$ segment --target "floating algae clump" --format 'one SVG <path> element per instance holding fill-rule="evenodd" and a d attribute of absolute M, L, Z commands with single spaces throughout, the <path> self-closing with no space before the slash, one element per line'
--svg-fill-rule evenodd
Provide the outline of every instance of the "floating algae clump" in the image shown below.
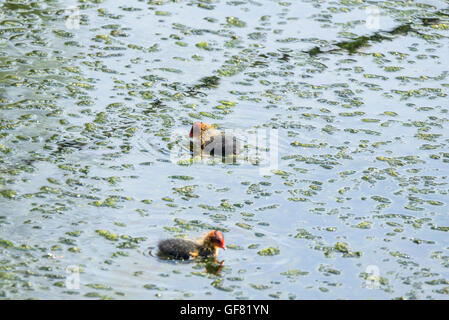
<path fill-rule="evenodd" d="M 14 247 L 14 245 L 11 241 L 3 239 L 0 238 L 0 247 L 8 248 L 9 247 Z"/>
<path fill-rule="evenodd" d="M 334 245 L 334 249 L 339 252 L 344 253 L 343 257 L 359 257 L 363 254 L 359 251 L 354 252 L 349 249 L 349 245 L 347 243 L 343 242 L 338 242 Z"/>
<path fill-rule="evenodd" d="M 281 251 L 277 248 L 269 247 L 259 251 L 258 254 L 262 256 L 271 256 L 278 255 L 280 252 Z"/>
<path fill-rule="evenodd" d="M 245 27 L 246 25 L 246 23 L 235 17 L 227 17 L 226 20 L 228 24 L 228 25 L 238 27 Z"/>
<path fill-rule="evenodd" d="M 196 44 L 196 47 L 206 50 L 212 50 L 209 45 L 208 42 L 204 41 L 202 42 L 200 42 Z"/>
<path fill-rule="evenodd" d="M 11 199 L 15 198 L 17 194 L 17 192 L 13 190 L 3 190 L 1 191 L 0 192 L 0 193 L 3 197 Z"/>
<path fill-rule="evenodd" d="M 391 37 L 382 34 L 382 33 L 392 35 L 405 35 L 414 30 L 413 29 L 410 23 L 399 26 L 390 31 L 377 32 L 371 35 L 365 36 L 361 36 L 357 37 L 352 40 L 339 42 L 334 44 L 340 49 L 336 49 L 327 51 L 322 51 L 318 46 L 306 51 L 310 56 L 315 56 L 322 53 L 339 51 L 344 50 L 351 54 L 356 53 L 358 49 L 368 46 L 370 41 L 373 42 L 381 42 L 385 40 L 391 40 Z"/>
<path fill-rule="evenodd" d="M 337 242 L 334 246 L 335 249 L 340 252 L 344 253 L 348 253 L 349 251 L 349 247 L 347 243 L 341 242 Z"/>
<path fill-rule="evenodd" d="M 117 241 L 118 239 L 118 235 L 110 232 L 106 230 L 96 230 L 95 232 L 99 235 L 103 237 L 108 240 L 113 241 Z"/>

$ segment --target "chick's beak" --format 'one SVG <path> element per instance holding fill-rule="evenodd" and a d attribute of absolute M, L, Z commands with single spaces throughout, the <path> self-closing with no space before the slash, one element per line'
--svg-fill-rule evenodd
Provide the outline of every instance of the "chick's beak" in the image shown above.
<path fill-rule="evenodd" d="M 224 243 L 222 243 L 220 247 L 221 248 L 224 250 L 226 250 L 226 247 Z"/>

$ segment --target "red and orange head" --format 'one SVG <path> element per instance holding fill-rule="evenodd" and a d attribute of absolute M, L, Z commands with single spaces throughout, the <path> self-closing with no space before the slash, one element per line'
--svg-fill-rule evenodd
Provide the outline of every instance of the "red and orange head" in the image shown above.
<path fill-rule="evenodd" d="M 224 237 L 221 231 L 211 230 L 213 231 L 209 231 L 207 235 L 206 234 L 205 242 L 211 243 L 213 247 L 221 248 L 225 250 L 226 250 Z"/>
<path fill-rule="evenodd" d="M 197 122 L 193 123 L 189 136 L 192 138 L 193 137 L 197 137 L 201 136 L 202 132 L 203 132 L 213 127 L 212 125 L 201 122 Z"/>

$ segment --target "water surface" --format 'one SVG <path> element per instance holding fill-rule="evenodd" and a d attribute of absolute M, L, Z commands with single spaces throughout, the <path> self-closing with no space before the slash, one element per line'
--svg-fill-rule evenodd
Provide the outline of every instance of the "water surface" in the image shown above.
<path fill-rule="evenodd" d="M 447 1 L 214 1 L 30 1 L 0 1 L 0 267 L 0 297 L 10 299 L 370 299 L 446 299 L 449 292 L 448 188 L 449 141 L 448 116 L 449 14 Z M 193 121 L 202 121 L 233 129 L 276 129 L 279 136 L 279 168 L 263 176 L 255 165 L 203 164 L 183 165 L 169 160 L 173 134 L 181 129 L 187 133 Z M 150 253 L 160 239 L 177 236 L 198 237 L 210 229 L 222 229 L 229 249 L 219 254 L 224 266 L 218 273 L 212 262 L 174 263 L 159 260 Z M 351 52 L 337 45 L 377 33 L 389 38 L 369 42 Z M 79 267 L 80 289 L 67 288 L 66 279 Z M 404 25 L 412 27 L 406 32 L 392 34 L 387 32 Z M 366 23 L 369 18 L 379 22 L 377 29 Z M 309 54 L 317 47 L 321 53 Z"/>

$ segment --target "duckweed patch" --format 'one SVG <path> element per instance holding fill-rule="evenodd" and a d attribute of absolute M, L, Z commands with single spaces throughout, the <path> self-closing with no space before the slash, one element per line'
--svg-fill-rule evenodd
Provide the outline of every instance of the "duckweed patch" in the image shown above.
<path fill-rule="evenodd" d="M 278 255 L 280 253 L 280 249 L 272 247 L 268 247 L 268 248 L 263 249 L 257 252 L 259 255 L 264 256 L 271 256 Z"/>
<path fill-rule="evenodd" d="M 110 232 L 106 230 L 96 230 L 95 232 L 102 237 L 108 240 L 113 241 L 117 241 L 119 237 L 117 236 L 119 235 Z"/>

